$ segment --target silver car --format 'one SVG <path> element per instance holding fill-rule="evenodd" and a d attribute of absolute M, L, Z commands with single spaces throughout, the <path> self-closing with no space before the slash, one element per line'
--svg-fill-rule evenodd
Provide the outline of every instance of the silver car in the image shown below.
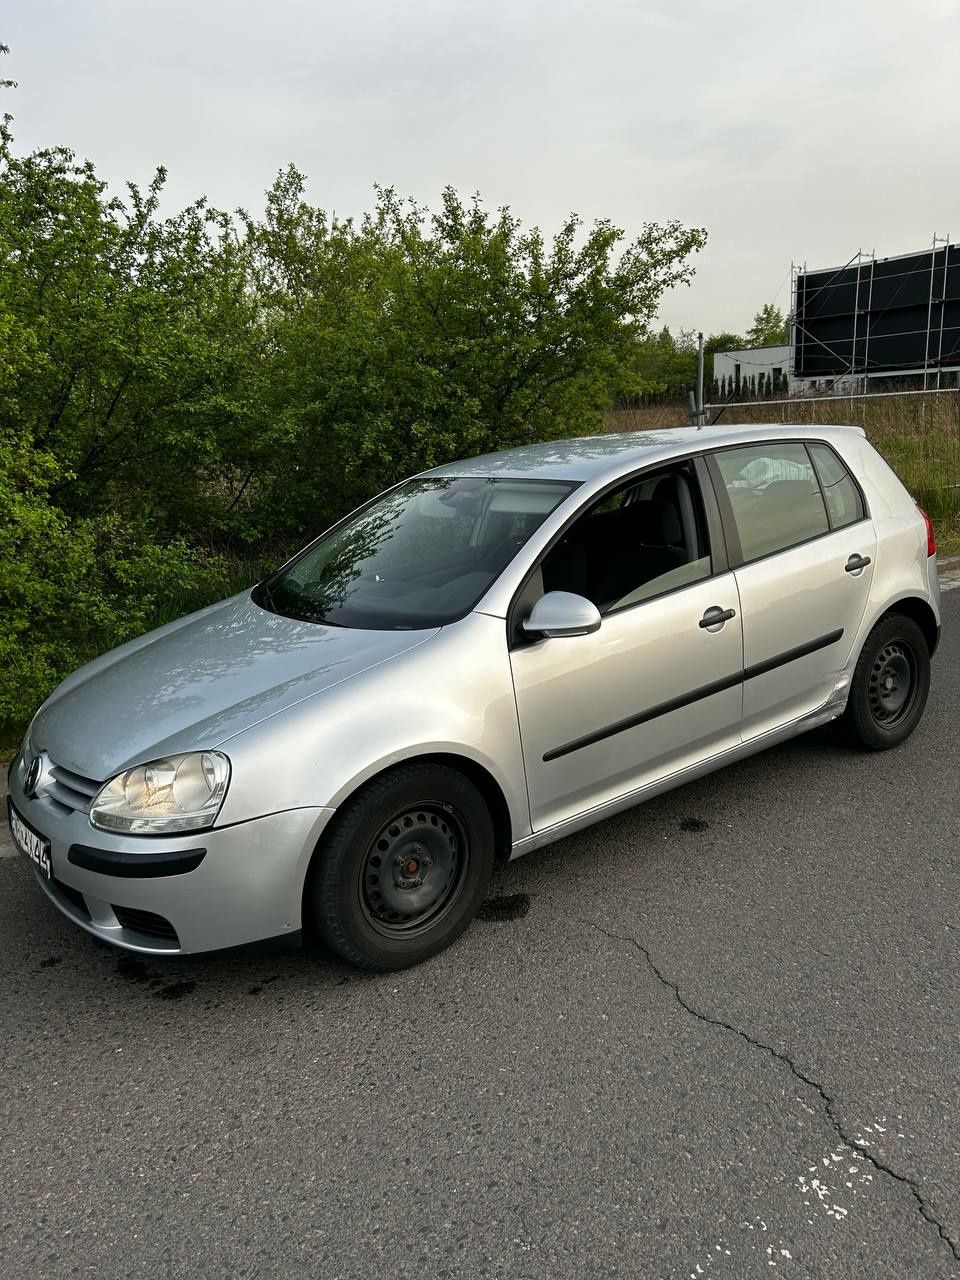
<path fill-rule="evenodd" d="M 341 521 L 258 586 L 115 649 L 68 677 L 37 712 L 9 774 L 9 817 L 15 842 L 32 861 L 39 886 L 63 913 L 94 936 L 139 953 L 188 953 L 313 934 L 356 965 L 384 971 L 416 963 L 447 945 L 465 929 L 483 899 L 495 861 L 514 858 L 693 778 L 836 718 L 848 739 L 870 750 L 896 746 L 912 732 L 923 712 L 941 619 L 931 524 L 858 429 L 752 426 L 615 435 L 540 444 L 440 467 L 399 484 Z"/>

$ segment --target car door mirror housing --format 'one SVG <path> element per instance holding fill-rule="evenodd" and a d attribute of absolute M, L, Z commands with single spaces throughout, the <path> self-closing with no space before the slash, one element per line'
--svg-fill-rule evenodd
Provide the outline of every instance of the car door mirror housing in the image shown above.
<path fill-rule="evenodd" d="M 556 590 L 545 593 L 534 605 L 529 616 L 522 622 L 522 629 L 527 635 L 547 638 L 585 635 L 597 631 L 601 625 L 601 615 L 595 604 L 584 597 L 570 592 Z"/>

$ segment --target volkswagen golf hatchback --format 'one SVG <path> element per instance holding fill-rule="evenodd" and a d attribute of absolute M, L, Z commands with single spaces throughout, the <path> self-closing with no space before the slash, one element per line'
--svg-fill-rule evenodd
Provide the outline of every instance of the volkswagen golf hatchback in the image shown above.
<path fill-rule="evenodd" d="M 858 429 L 752 426 L 626 434 L 540 444 L 443 466 L 405 481 L 346 517 L 258 586 L 115 649 L 70 676 L 41 706 L 9 771 L 9 817 L 14 840 L 32 863 L 39 886 L 62 912 L 87 932 L 132 951 L 161 954 L 205 951 L 310 932 L 356 965 L 389 970 L 424 960 L 462 933 L 483 899 L 495 860 L 513 858 L 730 762 L 836 718 L 848 739 L 871 751 L 901 744 L 922 717 L 940 624 L 934 540 L 929 521 Z"/>

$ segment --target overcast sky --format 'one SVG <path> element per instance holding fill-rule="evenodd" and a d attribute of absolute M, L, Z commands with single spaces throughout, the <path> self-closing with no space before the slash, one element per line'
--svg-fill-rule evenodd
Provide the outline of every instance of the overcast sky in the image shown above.
<path fill-rule="evenodd" d="M 793 4 L 708 0 L 353 0 L 273 1 L 224 0 L 7 0 L 0 23 L 0 41 L 12 46 L 0 72 L 20 82 L 5 98 L 20 149 L 62 143 L 91 158 L 110 183 L 147 179 L 157 163 L 168 166 L 170 199 L 182 204 L 203 193 L 219 207 L 260 209 L 263 189 L 289 160 L 307 173 L 311 199 L 339 215 L 364 211 L 376 181 L 432 204 L 448 182 L 467 194 L 478 189 L 491 205 L 509 204 L 522 220 L 553 231 L 567 212 L 610 217 L 634 234 L 645 220 L 677 219 L 709 229 L 694 284 L 665 298 L 661 317 L 673 327 L 742 331 L 764 300 L 788 306 L 791 258 L 826 267 L 846 262 L 860 247 L 884 257 L 928 245 L 934 232 L 960 240 L 960 0 L 806 0 Z"/>

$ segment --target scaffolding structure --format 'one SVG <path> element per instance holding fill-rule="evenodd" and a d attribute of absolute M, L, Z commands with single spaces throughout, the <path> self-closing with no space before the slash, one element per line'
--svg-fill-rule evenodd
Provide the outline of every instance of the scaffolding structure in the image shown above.
<path fill-rule="evenodd" d="M 945 380 L 945 375 L 960 374 L 960 244 L 951 244 L 949 236 L 934 236 L 930 250 L 881 259 L 860 249 L 842 267 L 811 271 L 804 265 L 791 264 L 791 337 L 793 377 L 802 381 L 862 382 L 864 391 L 869 379 L 922 378 L 924 390 L 960 383 L 960 378 Z"/>

